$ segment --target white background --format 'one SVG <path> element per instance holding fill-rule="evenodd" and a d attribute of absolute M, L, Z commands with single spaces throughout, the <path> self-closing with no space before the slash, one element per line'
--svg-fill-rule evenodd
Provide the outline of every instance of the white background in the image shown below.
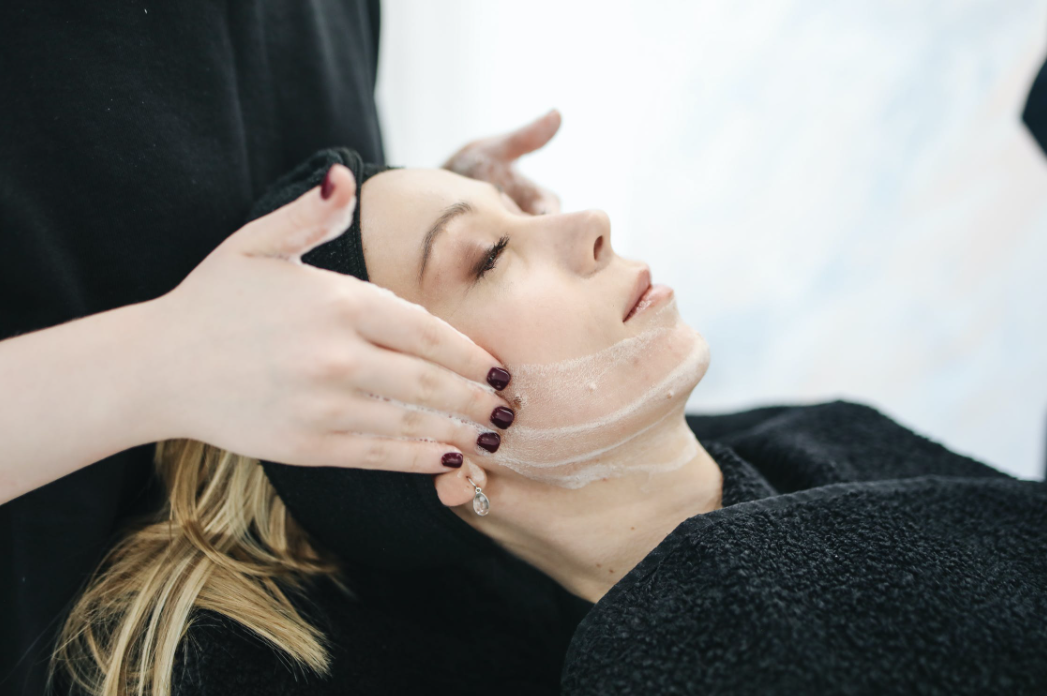
<path fill-rule="evenodd" d="M 1043 478 L 1047 443 L 1047 162 L 1019 121 L 1027 91 L 1047 51 L 1047 0 L 780 0 L 750 1 L 384 0 L 378 96 L 389 163 L 435 167 L 466 141 L 514 128 L 556 106 L 564 116 L 562 129 L 546 149 L 521 161 L 523 172 L 560 194 L 565 210 L 597 207 L 610 213 L 617 253 L 648 261 L 656 281 L 673 285 L 684 318 L 705 336 L 713 352 L 710 369 L 689 402 L 690 410 L 709 414 L 779 403 L 811 403 L 841 398 L 867 403 L 925 436 L 1021 477 Z"/>

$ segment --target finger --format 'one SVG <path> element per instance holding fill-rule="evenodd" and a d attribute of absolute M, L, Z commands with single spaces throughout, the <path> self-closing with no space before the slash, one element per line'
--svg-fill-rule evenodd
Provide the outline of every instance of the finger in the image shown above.
<path fill-rule="evenodd" d="M 474 486 L 468 479 L 472 479 L 476 486 L 483 488 L 487 486 L 486 471 L 467 458 L 464 465 L 456 470 L 434 475 L 434 483 L 439 499 L 445 506 L 452 507 L 468 503 L 473 499 L 475 492 Z"/>
<path fill-rule="evenodd" d="M 419 305 L 406 301 L 384 288 L 364 282 L 368 299 L 363 309 L 353 316 L 355 330 L 363 337 L 376 345 L 421 358 L 445 368 L 469 380 L 501 389 L 508 383 L 504 377 L 508 374 L 495 358 L 445 321 L 433 315 Z"/>
<path fill-rule="evenodd" d="M 550 191 L 536 184 L 514 170 L 511 170 L 502 187 L 523 211 L 534 215 L 553 214 L 560 212 L 560 202 L 558 197 Z"/>
<path fill-rule="evenodd" d="M 231 236 L 228 241 L 237 250 L 248 255 L 282 258 L 300 263 L 300 257 L 311 249 L 339 236 L 350 226 L 355 205 L 356 184 L 352 172 L 343 165 L 335 164 L 329 170 L 322 185 L 311 189 L 292 202 L 267 215 L 250 222 Z"/>
<path fill-rule="evenodd" d="M 361 396 L 349 401 L 323 425 L 331 431 L 350 432 L 370 436 L 416 440 L 428 440 L 444 444 L 475 457 L 490 457 L 490 449 L 479 446 L 481 442 L 490 443 L 495 432 L 493 426 L 482 427 L 476 423 L 435 411 L 423 409 L 383 398 Z M 500 435 L 496 438 L 500 445 Z"/>
<path fill-rule="evenodd" d="M 515 411 L 497 392 L 476 382 L 465 379 L 451 371 L 417 357 L 380 348 L 369 353 L 354 372 L 346 377 L 346 386 L 377 396 L 459 417 L 483 427 L 485 431 L 495 428 L 504 429 L 510 426 L 515 418 Z"/>
<path fill-rule="evenodd" d="M 535 151 L 548 143 L 558 130 L 561 123 L 561 114 L 555 109 L 529 124 L 509 133 L 494 138 L 492 144 L 492 154 L 496 157 L 509 160 L 514 160 L 525 154 Z"/>
<path fill-rule="evenodd" d="M 455 448 L 442 443 L 417 440 L 403 440 L 369 436 L 353 433 L 332 432 L 321 436 L 314 442 L 307 460 L 293 463 L 308 466 L 337 466 L 351 468 L 383 470 L 413 473 L 443 473 L 460 468 L 461 464 L 456 467 L 444 464 L 446 454 L 448 462 L 464 462 L 464 456 Z"/>
<path fill-rule="evenodd" d="M 535 182 L 511 169 L 502 186 L 508 196 L 516 202 L 520 209 L 533 215 L 541 215 L 541 207 L 539 203 L 542 197 L 541 190 Z"/>
<path fill-rule="evenodd" d="M 561 212 L 561 202 L 558 196 L 554 193 L 540 186 L 536 186 L 537 196 L 533 204 L 535 208 L 533 214 L 541 215 L 546 214 L 557 214 Z"/>
<path fill-rule="evenodd" d="M 553 214 L 561 212 L 561 204 L 558 196 L 551 191 L 535 183 L 518 172 L 514 166 L 503 163 L 487 172 L 487 177 L 472 177 L 482 179 L 498 186 L 525 212 L 534 215 Z"/>

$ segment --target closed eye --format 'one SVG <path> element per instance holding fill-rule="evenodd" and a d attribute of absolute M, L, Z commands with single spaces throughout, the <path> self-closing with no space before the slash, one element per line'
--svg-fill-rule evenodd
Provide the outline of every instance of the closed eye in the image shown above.
<path fill-rule="evenodd" d="M 489 271 L 494 269 L 500 256 L 507 246 L 509 241 L 509 235 L 503 235 L 476 263 L 472 271 L 474 278 L 478 281 Z"/>

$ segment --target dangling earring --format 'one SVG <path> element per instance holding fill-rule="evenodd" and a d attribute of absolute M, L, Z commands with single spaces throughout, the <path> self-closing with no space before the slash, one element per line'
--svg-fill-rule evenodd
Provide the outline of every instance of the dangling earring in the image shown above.
<path fill-rule="evenodd" d="M 474 512 L 480 516 L 486 516 L 489 512 L 490 507 L 488 498 L 482 491 L 480 487 L 476 485 L 470 477 L 466 477 L 470 484 L 474 486 L 475 492 L 472 503 Z"/>

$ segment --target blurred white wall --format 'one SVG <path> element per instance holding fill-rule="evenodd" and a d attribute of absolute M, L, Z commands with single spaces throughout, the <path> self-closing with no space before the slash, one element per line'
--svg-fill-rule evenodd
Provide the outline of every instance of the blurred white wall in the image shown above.
<path fill-rule="evenodd" d="M 814 402 L 843 398 L 869 403 L 919 433 L 1019 476 L 1042 478 L 1047 442 L 1047 163 L 1018 119 L 1029 86 L 1047 51 L 1047 0 L 830 0 L 608 1 L 385 0 L 378 92 L 389 162 L 434 167 L 467 141 L 513 128 L 555 106 L 564 114 L 562 130 L 545 150 L 522 161 L 522 171 L 560 194 L 565 210 L 599 207 L 611 214 L 615 250 L 650 262 L 655 279 L 674 286 L 684 317 L 707 338 L 713 352 L 710 369 L 688 404 L 696 412 L 718 412 L 783 402 Z"/>

